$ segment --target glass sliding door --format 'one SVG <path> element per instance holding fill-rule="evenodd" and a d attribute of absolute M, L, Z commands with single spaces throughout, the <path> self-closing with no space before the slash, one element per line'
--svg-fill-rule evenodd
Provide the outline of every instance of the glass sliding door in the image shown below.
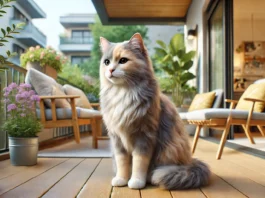
<path fill-rule="evenodd" d="M 209 84 L 209 90 L 220 89 L 224 89 L 224 99 L 233 99 L 233 51 L 234 53 L 233 44 L 233 0 L 211 0 L 207 10 L 208 39 L 208 58 Z M 233 138 L 233 130 L 232 128 L 230 133 L 228 138 Z M 229 105 L 223 101 L 223 107 L 228 107 Z"/>
<path fill-rule="evenodd" d="M 213 12 L 208 22 L 209 26 L 209 38 L 210 36 L 209 43 L 209 66 L 210 82 L 209 84 L 210 90 L 219 89 L 224 89 L 224 54 L 223 56 L 224 48 L 224 36 L 223 38 L 224 32 L 223 10 L 223 3 L 224 2 L 220 1 Z"/>

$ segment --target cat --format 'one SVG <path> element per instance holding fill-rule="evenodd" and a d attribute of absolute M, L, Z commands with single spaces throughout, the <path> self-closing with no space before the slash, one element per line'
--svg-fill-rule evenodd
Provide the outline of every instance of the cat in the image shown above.
<path fill-rule="evenodd" d="M 144 188 L 147 182 L 169 190 L 195 188 L 208 184 L 211 173 L 207 165 L 196 159 L 192 159 L 187 133 L 173 103 L 164 95 L 160 92 L 149 56 L 140 33 L 135 33 L 130 40 L 119 43 L 112 43 L 100 36 L 100 43 L 102 54 L 100 65 L 100 81 L 101 85 L 100 98 L 101 112 L 112 143 L 115 163 L 116 167 L 116 175 L 112 180 L 112 186 L 127 186 L 133 189 L 139 189 Z"/>

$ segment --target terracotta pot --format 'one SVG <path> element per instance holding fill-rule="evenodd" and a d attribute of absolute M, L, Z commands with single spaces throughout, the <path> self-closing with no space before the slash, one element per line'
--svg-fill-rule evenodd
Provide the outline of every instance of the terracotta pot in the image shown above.
<path fill-rule="evenodd" d="M 41 66 L 39 62 L 27 62 L 26 69 L 29 70 L 31 68 L 33 68 L 51 77 L 56 80 L 57 80 L 57 71 L 53 68 L 49 66 L 45 65 L 46 66 Z"/>

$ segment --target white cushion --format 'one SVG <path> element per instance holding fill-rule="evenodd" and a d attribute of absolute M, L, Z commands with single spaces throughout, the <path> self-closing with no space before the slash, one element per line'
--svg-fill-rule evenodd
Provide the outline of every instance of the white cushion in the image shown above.
<path fill-rule="evenodd" d="M 228 109 L 217 108 L 213 109 L 207 109 L 199 110 L 187 113 L 185 117 L 189 120 L 202 120 L 217 119 L 228 118 L 231 112 L 232 118 L 239 119 L 247 119 L 248 114 L 249 112 L 245 110 L 238 110 L 234 109 L 232 110 Z M 254 112 L 252 116 L 252 119 L 254 119 L 261 120 L 259 119 L 265 120 L 265 113 L 260 113 Z"/>
<path fill-rule="evenodd" d="M 79 89 L 70 85 L 67 84 L 63 86 L 63 89 L 66 95 L 79 95 L 80 97 L 81 98 L 76 98 L 75 101 L 75 105 L 78 107 L 90 109 L 92 109 L 92 107 L 88 99 L 82 90 Z"/>
<path fill-rule="evenodd" d="M 89 118 L 101 117 L 101 112 L 96 110 L 90 109 L 76 108 L 77 112 L 78 119 L 79 118 L 84 118 L 82 119 Z M 71 119 L 72 117 L 72 112 L 70 108 L 57 108 L 56 111 L 57 118 L 58 120 L 67 119 Z M 52 113 L 51 109 L 45 109 L 45 112 L 46 120 L 52 120 Z M 41 110 L 37 109 L 37 116 L 40 120 L 40 111 Z"/>
<path fill-rule="evenodd" d="M 43 96 L 62 95 L 66 95 L 61 87 L 61 85 L 57 83 L 54 79 L 44 74 L 43 73 L 32 68 L 28 70 L 27 73 L 25 80 L 26 83 L 30 84 L 39 96 Z M 56 99 L 56 107 L 69 108 L 70 108 L 70 106 L 69 102 L 65 99 Z M 51 102 L 49 99 L 45 99 L 44 101 L 46 106 L 50 108 L 51 108 Z"/>

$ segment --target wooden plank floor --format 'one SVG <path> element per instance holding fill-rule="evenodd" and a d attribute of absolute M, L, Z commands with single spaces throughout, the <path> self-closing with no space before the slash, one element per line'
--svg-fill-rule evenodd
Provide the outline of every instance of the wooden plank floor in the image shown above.
<path fill-rule="evenodd" d="M 194 157 L 198 158 L 209 164 L 213 173 L 210 185 L 199 189 L 176 191 L 166 191 L 150 185 L 142 190 L 132 190 L 126 187 L 119 188 L 110 186 L 111 179 L 113 175 L 112 168 L 112 161 L 108 158 L 48 158 L 38 158 L 38 165 L 30 167 L 19 167 L 11 166 L 9 160 L 0 162 L 0 197 L 9 198 L 37 198 L 35 197 L 60 198 L 76 197 L 85 198 L 124 198 L 198 198 L 209 197 L 216 198 L 229 197 L 233 198 L 242 197 L 265 198 L 265 160 L 232 149 L 226 148 L 225 149 L 221 160 L 215 160 L 215 156 L 217 149 L 217 144 L 205 140 L 199 139 L 198 145 Z"/>

